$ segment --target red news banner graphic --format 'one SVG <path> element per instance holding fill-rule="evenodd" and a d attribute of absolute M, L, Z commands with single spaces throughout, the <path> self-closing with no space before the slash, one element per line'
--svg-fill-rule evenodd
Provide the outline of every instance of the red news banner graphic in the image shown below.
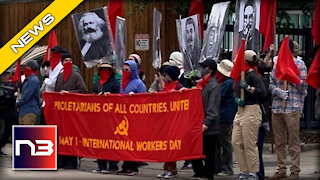
<path fill-rule="evenodd" d="M 189 159 L 202 158 L 202 137 L 203 107 L 200 89 L 193 89 L 180 92 L 159 93 L 151 94 L 135 94 L 131 96 L 118 94 L 105 96 L 101 95 L 77 94 L 69 94 L 61 95 L 58 93 L 50 93 L 46 92 L 43 96 L 45 102 L 44 113 L 48 125 L 57 125 L 58 129 L 58 154 L 67 155 L 74 155 L 84 157 L 112 160 L 141 161 L 154 161 L 163 162 Z"/>

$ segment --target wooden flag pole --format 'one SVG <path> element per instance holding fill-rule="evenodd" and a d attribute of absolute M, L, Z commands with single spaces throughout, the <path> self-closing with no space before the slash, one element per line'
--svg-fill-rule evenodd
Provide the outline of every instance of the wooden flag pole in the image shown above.
<path fill-rule="evenodd" d="M 243 102 L 244 100 L 244 90 L 242 87 L 240 90 L 240 98 Z M 243 71 L 241 71 L 241 81 L 244 81 L 245 79 L 245 72 Z"/>
<path fill-rule="evenodd" d="M 283 89 L 285 92 L 287 89 L 287 80 L 285 80 L 283 84 L 282 90 Z M 286 104 L 286 99 L 283 99 L 282 102 L 282 107 L 285 108 Z"/>

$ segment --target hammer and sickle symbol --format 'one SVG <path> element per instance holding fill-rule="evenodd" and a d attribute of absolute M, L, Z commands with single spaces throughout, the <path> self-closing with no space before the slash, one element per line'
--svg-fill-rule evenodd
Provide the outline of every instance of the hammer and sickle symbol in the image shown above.
<path fill-rule="evenodd" d="M 128 119 L 127 120 L 126 116 L 124 116 L 124 121 L 123 119 L 117 127 L 116 126 L 116 131 L 114 132 L 115 136 L 116 134 L 128 136 L 128 130 L 129 126 Z"/>

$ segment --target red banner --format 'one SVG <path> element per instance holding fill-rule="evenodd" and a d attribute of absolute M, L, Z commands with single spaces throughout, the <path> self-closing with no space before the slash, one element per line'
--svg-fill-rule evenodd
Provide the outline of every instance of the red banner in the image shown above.
<path fill-rule="evenodd" d="M 45 92 L 43 98 L 45 102 L 44 113 L 47 124 L 52 125 L 57 125 L 58 129 L 58 154 L 112 160 L 141 161 L 153 161 L 164 162 L 199 158 L 203 157 L 202 152 L 202 125 L 204 117 L 201 93 L 199 89 L 194 89 L 181 92 L 175 92 L 148 94 L 135 94 L 131 96 L 116 94 L 106 96 L 102 95 L 76 94 L 71 93 L 63 95 L 56 93 Z"/>

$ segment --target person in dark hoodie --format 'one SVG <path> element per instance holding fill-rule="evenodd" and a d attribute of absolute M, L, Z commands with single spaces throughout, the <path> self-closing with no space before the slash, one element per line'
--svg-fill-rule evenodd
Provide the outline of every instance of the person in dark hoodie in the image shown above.
<path fill-rule="evenodd" d="M 112 65 L 107 63 L 103 63 L 98 65 L 98 70 L 99 80 L 94 86 L 93 90 L 95 94 L 100 94 L 119 93 L 120 91 L 120 85 L 119 81 L 115 79 L 115 71 Z M 98 169 L 91 171 L 94 173 L 98 173 L 107 174 L 118 171 L 118 161 L 110 161 L 99 159 L 97 161 L 98 165 Z"/>
<path fill-rule="evenodd" d="M 218 83 L 214 75 L 217 69 L 217 64 L 213 59 L 209 58 L 200 63 L 201 69 L 201 73 L 202 77 L 197 86 L 197 88 L 202 88 L 201 92 L 203 104 L 204 114 L 204 119 L 202 128 L 203 136 L 203 153 L 206 157 L 203 159 L 192 160 L 192 164 L 193 170 L 195 174 L 191 179 L 196 179 L 203 178 L 212 179 L 214 178 L 215 164 L 215 153 L 219 131 L 219 121 L 220 95 L 220 88 Z"/>
<path fill-rule="evenodd" d="M 122 73 L 122 80 L 120 89 L 120 93 L 123 94 L 127 94 L 142 93 L 146 92 L 146 87 L 142 80 L 139 78 L 138 73 L 138 67 L 135 61 L 129 60 L 128 60 L 123 64 Z M 137 174 L 138 170 L 138 162 L 133 162 L 125 161 L 122 166 L 122 169 L 116 174 L 123 174 L 129 176 L 133 176 Z"/>
<path fill-rule="evenodd" d="M 163 78 L 165 85 L 163 90 L 161 91 L 168 92 L 181 89 L 184 86 L 177 81 L 179 80 L 180 70 L 177 66 L 169 66 L 165 68 L 163 74 L 164 75 Z M 176 161 L 171 161 L 173 162 L 165 162 L 163 166 L 163 168 L 164 172 L 157 175 L 156 177 L 161 178 L 170 179 L 176 176 L 177 174 L 177 168 Z"/>

